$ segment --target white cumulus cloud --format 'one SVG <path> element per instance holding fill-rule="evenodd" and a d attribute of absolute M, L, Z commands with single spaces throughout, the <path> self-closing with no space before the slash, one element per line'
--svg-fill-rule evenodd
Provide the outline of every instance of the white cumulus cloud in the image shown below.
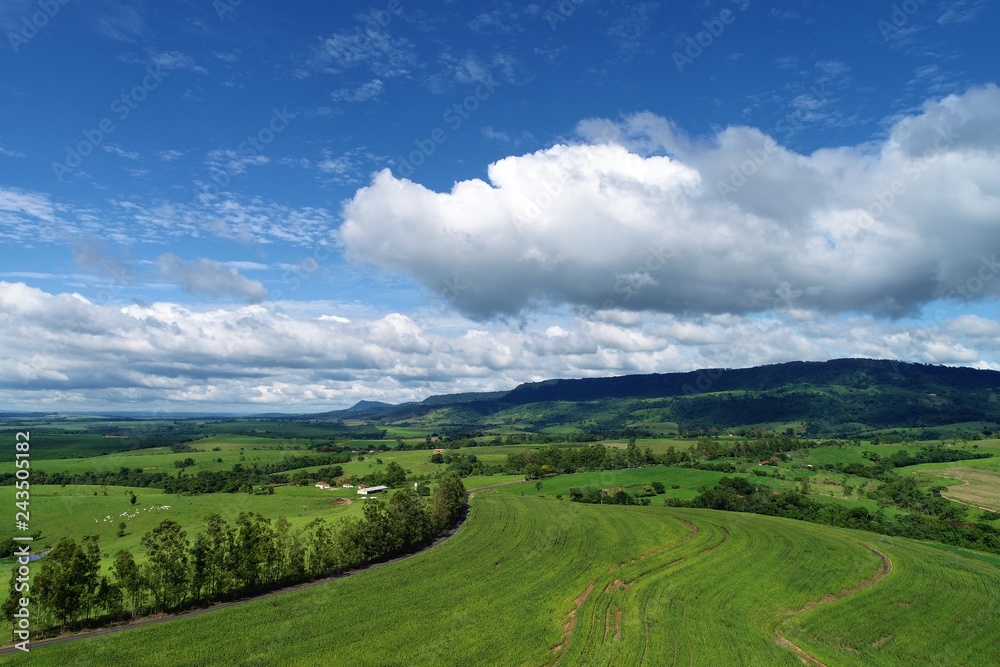
<path fill-rule="evenodd" d="M 583 142 L 505 158 L 489 166 L 487 180 L 460 181 L 448 192 L 437 192 L 382 170 L 344 206 L 340 235 L 349 258 L 410 275 L 435 292 L 444 293 L 461 312 L 477 318 L 515 314 L 543 304 L 560 303 L 598 310 L 648 310 L 678 314 L 755 313 L 787 308 L 897 316 L 913 314 L 936 298 L 994 298 L 1000 293 L 996 256 L 1000 235 L 1000 89 L 989 85 L 925 104 L 920 112 L 897 120 L 883 140 L 798 154 L 753 127 L 728 127 L 706 140 L 687 137 L 667 120 L 645 112 L 617 122 L 597 120 L 580 123 Z"/>

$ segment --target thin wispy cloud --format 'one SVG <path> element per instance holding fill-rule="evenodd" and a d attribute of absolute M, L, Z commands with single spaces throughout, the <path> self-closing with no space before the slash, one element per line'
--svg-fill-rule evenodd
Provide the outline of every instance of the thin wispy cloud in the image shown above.
<path fill-rule="evenodd" d="M 381 95 L 384 89 L 383 82 L 379 79 L 374 79 L 370 81 L 353 88 L 337 90 L 330 94 L 332 99 L 337 102 L 364 102 L 378 99 Z"/>
<path fill-rule="evenodd" d="M 104 151 L 120 157 L 132 160 L 141 160 L 141 155 L 137 152 L 127 150 L 116 144 L 106 144 L 101 147 Z"/>
<path fill-rule="evenodd" d="M 235 267 L 224 265 L 216 261 L 204 258 L 187 261 L 171 254 L 164 254 L 159 257 L 158 261 L 160 277 L 177 283 L 187 291 L 215 296 L 232 296 L 255 303 L 265 300 L 269 294 L 261 282 L 243 277 Z"/>

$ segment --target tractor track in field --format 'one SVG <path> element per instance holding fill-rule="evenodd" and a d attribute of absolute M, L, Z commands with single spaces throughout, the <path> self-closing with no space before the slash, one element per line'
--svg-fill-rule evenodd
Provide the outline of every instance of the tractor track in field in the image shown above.
<path fill-rule="evenodd" d="M 331 576 L 290 586 L 259 594 L 178 613 L 146 617 L 94 630 L 61 635 L 50 639 L 31 640 L 29 646 L 33 649 L 46 646 L 102 636 L 136 628 L 144 627 L 178 619 L 199 615 L 321 585 L 400 562 L 435 548 L 452 536 L 464 525 L 469 514 L 469 508 L 466 503 L 456 524 L 429 544 L 414 552 Z M 0 655 L 12 653 L 19 651 L 13 644 L 0 648 Z"/>
<path fill-rule="evenodd" d="M 593 580 L 579 597 L 574 600 L 574 607 L 569 613 L 564 628 L 563 641 L 551 650 L 557 657 L 551 667 L 559 667 L 573 636 L 579 611 L 595 587 L 597 580 Z M 609 568 L 609 574 L 649 558 L 657 556 L 674 549 L 694 539 L 700 533 L 697 525 L 676 517 L 669 517 L 682 524 L 688 529 L 689 533 L 679 541 L 642 555 L 628 562 Z M 620 590 L 626 591 L 639 579 L 647 575 L 640 575 L 626 583 L 620 577 L 608 584 L 605 593 L 614 593 Z M 615 633 L 612 639 L 617 642 L 621 640 L 622 611 L 618 608 L 615 613 L 614 627 Z M 701 555 L 714 551 L 730 540 L 730 532 L 723 528 L 725 535 L 719 544 L 699 553 Z M 649 643 L 648 632 L 648 619 L 643 611 L 643 620 L 646 636 L 643 649 L 643 656 L 647 652 Z M 611 629 L 610 606 L 606 611 L 604 635 L 606 639 Z M 678 558 L 656 569 L 663 570 L 684 562 L 685 558 Z M 652 516 L 662 517 L 663 516 L 649 512 L 639 512 Z"/>
<path fill-rule="evenodd" d="M 526 484 L 527 480 L 514 480 L 512 481 L 504 482 L 480 487 L 473 489 L 469 489 L 467 492 L 470 498 L 475 496 L 476 492 L 490 490 L 498 488 L 522 484 Z"/>
<path fill-rule="evenodd" d="M 577 621 L 577 614 L 596 584 L 596 580 L 591 582 L 581 595 L 574 600 L 574 608 L 569 612 L 567 620 L 564 625 L 564 634 L 563 641 L 553 649 L 553 654 L 559 654 L 563 649 L 567 647 L 572 637 Z M 561 662 L 563 655 L 559 655 L 553 666 L 557 667 Z"/>
<path fill-rule="evenodd" d="M 883 580 L 893 567 L 892 561 L 888 555 L 872 546 L 850 538 L 842 537 L 841 538 L 857 544 L 870 551 L 880 558 L 881 564 L 879 569 L 872 577 L 863 580 L 857 585 L 834 594 L 829 594 L 818 600 L 808 602 L 802 609 L 786 611 L 787 620 L 814 608 L 843 598 L 869 588 Z M 816 667 L 828 667 L 827 665 L 792 642 L 776 627 L 774 638 L 775 643 L 794 652 L 804 664 Z"/>
<path fill-rule="evenodd" d="M 971 507 L 992 512 L 998 511 L 996 509 L 976 504 L 961 500 L 951 495 L 947 495 L 947 491 L 942 491 L 941 496 L 949 500 Z M 962 482 L 961 486 L 970 486 L 970 482 L 967 480 L 959 480 Z"/>

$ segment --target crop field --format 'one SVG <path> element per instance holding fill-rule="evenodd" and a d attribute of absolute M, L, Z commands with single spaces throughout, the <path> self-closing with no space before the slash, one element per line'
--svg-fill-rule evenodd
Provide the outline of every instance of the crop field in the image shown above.
<path fill-rule="evenodd" d="M 32 451 L 33 458 L 37 460 L 94 457 L 120 451 L 130 447 L 132 442 L 141 442 L 141 440 L 110 438 L 99 435 L 87 435 L 55 433 L 36 434 L 38 442 L 37 451 Z M 4 462 L 13 460 L 13 452 L 3 452 L 2 458 Z"/>
<path fill-rule="evenodd" d="M 695 446 L 695 442 L 689 439 L 653 438 L 646 438 L 636 440 L 637 446 L 644 451 L 647 447 L 655 454 L 664 454 L 671 447 L 679 452 L 689 450 Z M 623 439 L 619 440 L 610 440 L 602 441 L 602 443 L 610 447 L 622 448 L 626 447 L 628 440 Z"/>
<path fill-rule="evenodd" d="M 933 474 L 935 478 L 939 478 L 949 485 L 948 489 L 942 492 L 942 496 L 972 506 L 1000 513 L 1000 472 L 993 467 L 977 466 L 953 466 L 947 467 L 938 467 L 931 471 L 926 468 L 917 475 Z"/>
<path fill-rule="evenodd" d="M 1000 629 L 1000 568 L 990 560 L 910 541 L 756 515 L 658 507 L 591 506 L 485 491 L 473 498 L 469 519 L 448 542 L 404 561 L 318 586 L 204 614 L 72 643 L 33 647 L 29 656 L 0 655 L 0 665 L 313 665 L 317 664 L 384 665 L 801 665 L 792 646 L 829 665 L 993 665 L 1000 662 L 995 636 Z"/>
<path fill-rule="evenodd" d="M 979 553 L 963 557 L 959 549 L 952 553 L 915 542 L 863 534 L 867 542 L 886 553 L 892 559 L 892 571 L 879 583 L 833 604 L 824 605 L 789 619 L 783 627 L 788 638 L 827 664 L 849 667 L 869 667 L 905 665 L 1000 665 L 1000 647 L 995 640 L 1000 628 L 1000 570 L 995 557 L 980 558 Z"/>
<path fill-rule="evenodd" d="M 1000 459 L 996 439 L 981 444 L 980 450 L 993 453 L 993 458 L 979 459 L 945 463 L 923 464 L 906 468 L 907 473 L 913 475 L 922 487 L 943 486 L 949 487 L 941 495 L 948 499 L 982 509 L 1000 513 Z"/>
<path fill-rule="evenodd" d="M 467 490 L 473 490 L 488 486 L 518 484 L 524 484 L 524 475 L 493 475 L 491 476 L 476 476 L 465 478 L 463 481 L 464 485 Z"/>
<path fill-rule="evenodd" d="M 807 601 L 850 586 L 877 569 L 877 560 L 846 541 L 826 538 L 808 530 L 794 532 L 774 529 L 749 517 L 674 511 L 670 518 L 688 522 L 690 532 L 685 542 L 622 565 L 598 578 L 578 611 L 578 624 L 562 659 L 571 665 L 794 664 L 796 658 L 773 641 L 772 634 L 781 609 L 803 606 Z M 812 572 L 808 563 L 826 558 L 831 566 Z M 799 560 L 789 562 L 786 555 L 795 553 Z M 754 558 L 734 557 L 741 551 Z"/>

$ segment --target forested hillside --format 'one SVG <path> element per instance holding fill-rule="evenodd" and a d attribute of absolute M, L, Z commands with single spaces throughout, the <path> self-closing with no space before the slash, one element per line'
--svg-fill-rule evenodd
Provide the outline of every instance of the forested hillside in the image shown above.
<path fill-rule="evenodd" d="M 421 402 L 394 406 L 365 403 L 348 410 L 323 414 L 324 418 L 362 418 L 388 423 L 410 422 L 428 425 L 475 426 L 522 423 L 535 428 L 571 424 L 606 434 L 650 424 L 671 422 L 685 429 L 729 428 L 766 423 L 798 422 L 809 425 L 809 432 L 848 435 L 866 428 L 917 427 L 930 428 L 959 422 L 1000 422 L 1000 372 L 869 359 L 841 359 L 822 362 L 793 362 L 741 369 L 706 369 L 693 372 L 547 381 L 523 384 L 510 391 L 433 397 Z"/>

